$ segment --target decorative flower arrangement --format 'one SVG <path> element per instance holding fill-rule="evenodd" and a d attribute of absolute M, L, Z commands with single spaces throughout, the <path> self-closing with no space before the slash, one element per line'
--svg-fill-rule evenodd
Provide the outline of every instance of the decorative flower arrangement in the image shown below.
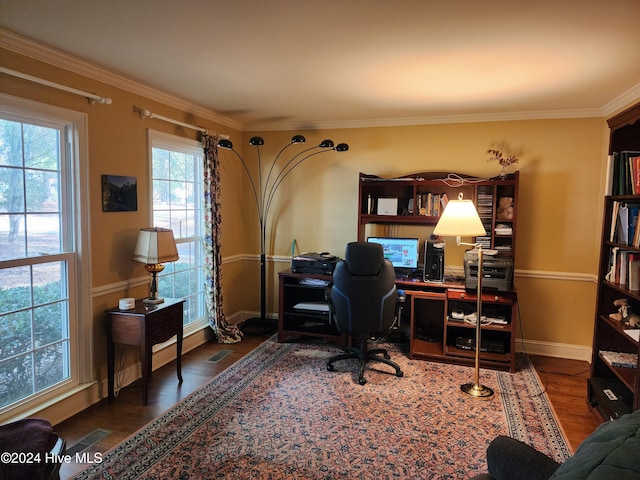
<path fill-rule="evenodd" d="M 499 175 L 501 178 L 505 178 L 507 174 L 506 171 L 506 167 L 518 163 L 519 159 L 513 154 L 505 155 L 502 151 L 495 149 L 489 149 L 485 152 L 491 157 L 486 161 L 496 161 L 502 167 L 501 171 Z"/>

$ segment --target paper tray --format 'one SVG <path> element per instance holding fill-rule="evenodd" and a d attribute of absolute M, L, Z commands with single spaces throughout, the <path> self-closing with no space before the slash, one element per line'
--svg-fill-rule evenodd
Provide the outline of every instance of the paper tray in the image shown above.
<path fill-rule="evenodd" d="M 320 301 L 322 302 L 301 302 L 295 305 L 294 304 L 294 309 L 320 312 L 329 313 L 329 307 L 328 303 Z"/>

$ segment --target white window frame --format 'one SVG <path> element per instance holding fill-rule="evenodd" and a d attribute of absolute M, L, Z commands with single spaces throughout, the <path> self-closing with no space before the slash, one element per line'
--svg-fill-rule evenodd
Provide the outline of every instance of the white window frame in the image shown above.
<path fill-rule="evenodd" d="M 92 323 L 92 296 L 90 287 L 80 288 L 92 284 L 90 262 L 89 187 L 88 167 L 87 114 L 7 95 L 0 93 L 0 112 L 4 118 L 14 119 L 26 123 L 59 125 L 63 123 L 69 126 L 65 140 L 67 148 L 65 153 L 67 158 L 66 165 L 62 166 L 62 173 L 64 180 L 61 191 L 63 214 L 68 216 L 68 228 L 61 233 L 68 236 L 66 244 L 72 246 L 73 252 L 62 252 L 54 257 L 68 262 L 69 298 L 69 334 L 70 350 L 69 367 L 70 375 L 69 379 L 53 386 L 0 410 L 0 422 L 4 422 L 27 415 L 35 415 L 39 411 L 65 398 L 90 384 L 93 380 Z M 17 265 L 24 264 L 21 260 L 13 262 Z M 32 263 L 38 263 L 37 257 Z M 13 266 L 8 261 L 6 266 Z"/>
<path fill-rule="evenodd" d="M 178 151 L 196 153 L 204 156 L 203 148 L 201 142 L 174 135 L 169 134 L 150 129 L 148 129 L 148 154 L 149 176 L 149 216 L 150 226 L 155 226 L 154 221 L 153 197 L 154 193 L 153 188 L 153 148 L 161 148 Z M 190 322 L 184 326 L 184 334 L 187 336 L 208 326 L 208 321 L 205 307 L 203 311 L 203 316 Z M 192 238 L 200 242 L 204 242 L 203 227 L 202 223 L 204 219 L 202 214 L 199 221 L 200 223 L 200 235 L 184 240 L 175 235 L 175 239 L 177 244 L 191 241 Z M 200 188 L 194 192 L 195 197 L 200 203 L 199 208 L 201 213 L 203 213 L 204 201 L 202 193 L 203 183 L 196 186 Z M 201 283 L 200 288 L 204 293 L 204 283 Z M 203 165 L 199 165 L 199 172 L 203 171 Z M 204 262 L 204 255 L 201 260 Z M 162 295 L 161 291 L 158 295 Z"/>

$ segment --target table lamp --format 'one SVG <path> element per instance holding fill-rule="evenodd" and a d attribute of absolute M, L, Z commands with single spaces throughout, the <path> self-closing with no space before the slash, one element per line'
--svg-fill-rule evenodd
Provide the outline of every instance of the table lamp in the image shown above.
<path fill-rule="evenodd" d="M 140 230 L 132 257 L 132 260 L 145 264 L 145 270 L 152 275 L 152 279 L 150 289 L 150 297 L 143 299 L 143 303 L 156 305 L 164 302 L 164 299 L 157 296 L 157 274 L 163 271 L 164 267 L 163 263 L 177 261 L 179 257 L 172 230 L 164 228 L 154 227 L 156 228 L 144 228 Z"/>
<path fill-rule="evenodd" d="M 483 236 L 487 234 L 472 200 L 463 200 L 463 194 L 459 193 L 458 200 L 449 201 L 432 234 L 442 236 L 455 236 L 457 245 L 465 245 L 474 246 L 478 255 L 477 288 L 477 304 L 475 346 L 475 382 L 461 385 L 461 389 L 464 393 L 474 397 L 487 399 L 493 396 L 493 390 L 479 383 L 479 362 L 481 343 L 482 293 L 483 263 L 482 245 L 478 243 L 465 243 L 460 241 L 462 236 Z"/>

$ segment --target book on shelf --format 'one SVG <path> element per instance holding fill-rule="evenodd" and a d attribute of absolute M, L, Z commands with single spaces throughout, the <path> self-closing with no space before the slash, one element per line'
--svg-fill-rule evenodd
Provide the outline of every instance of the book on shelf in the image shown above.
<path fill-rule="evenodd" d="M 619 262 L 617 267 L 619 271 L 618 276 L 618 283 L 621 285 L 627 285 L 628 262 L 629 252 L 624 250 L 619 252 Z"/>
<path fill-rule="evenodd" d="M 611 190 L 612 195 L 635 195 L 640 194 L 640 158 L 640 151 L 626 151 L 614 152 L 613 157 L 613 173 L 611 176 L 612 185 Z"/>
<path fill-rule="evenodd" d="M 621 285 L 630 290 L 640 290 L 640 252 L 627 250 L 617 247 L 613 247 L 610 252 L 609 259 L 608 272 L 605 279 L 610 282 Z"/>
<path fill-rule="evenodd" d="M 445 209 L 449 201 L 449 199 L 447 194 L 446 192 L 441 194 L 440 203 L 441 203 L 442 211 Z"/>
<path fill-rule="evenodd" d="M 447 194 L 438 194 L 427 192 L 427 193 L 418 193 L 418 211 L 420 215 L 427 216 L 433 216 L 437 217 L 441 215 L 448 200 Z"/>
<path fill-rule="evenodd" d="M 629 214 L 627 204 L 622 204 L 619 208 L 617 221 L 616 226 L 616 237 L 615 241 L 622 245 L 628 245 L 629 218 Z"/>
<path fill-rule="evenodd" d="M 640 204 L 628 204 L 628 228 L 627 245 L 634 245 L 634 242 L 638 217 L 640 210 Z"/>
<path fill-rule="evenodd" d="M 640 248 L 640 229 L 637 227 L 640 216 L 640 203 L 636 202 L 630 202 L 614 201 L 612 205 L 612 211 L 609 240 L 619 244 L 632 246 L 636 248 Z"/>
<path fill-rule="evenodd" d="M 640 254 L 634 253 L 629 255 L 628 272 L 628 280 L 627 285 L 629 290 L 637 291 L 640 290 Z"/>
<path fill-rule="evenodd" d="M 638 355 L 633 353 L 624 352 L 620 352 L 601 350 L 600 355 L 606 362 L 615 367 L 630 368 L 637 368 L 638 360 Z"/>
<path fill-rule="evenodd" d="M 612 206 L 612 210 L 610 230 L 610 236 L 609 241 L 613 242 L 615 238 L 616 228 L 619 208 L 620 206 L 620 202 L 618 201 L 613 201 Z"/>
<path fill-rule="evenodd" d="M 640 152 L 631 152 L 628 161 L 629 170 L 630 174 L 631 192 L 634 196 L 640 194 Z"/>

